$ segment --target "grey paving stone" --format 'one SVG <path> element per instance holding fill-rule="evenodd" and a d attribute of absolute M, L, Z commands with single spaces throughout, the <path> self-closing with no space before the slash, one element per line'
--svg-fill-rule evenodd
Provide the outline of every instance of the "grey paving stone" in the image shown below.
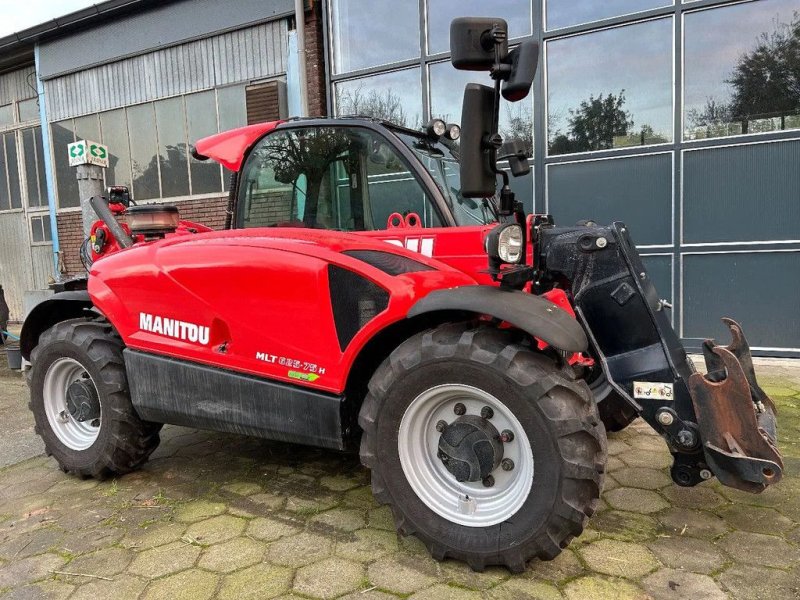
<path fill-rule="evenodd" d="M 661 569 L 642 580 L 642 584 L 646 592 L 652 596 L 654 600 L 726 600 L 728 596 L 710 576 L 671 569 Z"/>

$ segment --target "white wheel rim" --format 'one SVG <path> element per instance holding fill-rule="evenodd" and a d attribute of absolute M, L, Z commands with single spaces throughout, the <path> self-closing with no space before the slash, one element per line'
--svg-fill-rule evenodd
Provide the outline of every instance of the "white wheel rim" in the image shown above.
<path fill-rule="evenodd" d="M 97 389 L 85 368 L 77 361 L 71 358 L 60 358 L 51 364 L 45 375 L 43 390 L 44 402 L 44 409 L 51 429 L 60 442 L 72 450 L 80 451 L 85 450 L 92 446 L 97 439 L 100 431 L 101 418 L 82 422 L 76 420 L 69 412 L 67 404 L 67 390 L 73 382 L 83 379 L 89 379 Z"/>
<path fill-rule="evenodd" d="M 503 403 L 492 395 L 475 387 L 459 384 L 445 384 L 428 389 L 413 400 L 405 412 L 400 423 L 398 442 L 399 457 L 404 474 L 412 489 L 424 504 L 437 514 L 454 523 L 471 527 L 484 527 L 501 523 L 516 514 L 529 496 L 533 480 L 534 462 L 531 444 L 519 421 Z M 467 415 L 480 415 L 482 407 L 488 406 L 495 412 L 490 422 L 498 431 L 509 430 L 514 434 L 514 440 L 503 445 L 504 457 L 514 461 L 514 468 L 508 472 L 499 467 L 492 472 L 495 482 L 492 487 L 485 487 L 482 482 L 458 482 L 438 457 L 438 444 L 440 435 L 435 426 L 441 419 L 450 424 L 457 418 L 453 409 L 457 403 L 464 404 Z"/>

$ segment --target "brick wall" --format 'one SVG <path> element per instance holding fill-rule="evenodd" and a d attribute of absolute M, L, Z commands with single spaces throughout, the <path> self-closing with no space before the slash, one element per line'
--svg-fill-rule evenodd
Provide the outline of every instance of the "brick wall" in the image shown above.
<path fill-rule="evenodd" d="M 75 211 L 71 212 L 57 214 L 57 223 L 62 271 L 68 276 L 78 275 L 85 272 L 79 257 L 79 252 L 80 246 L 84 239 L 82 228 L 82 216 L 80 211 Z"/>
<path fill-rule="evenodd" d="M 309 115 L 314 116 L 327 116 L 327 94 L 325 76 L 322 2 L 315 0 L 312 4 L 311 10 L 306 12 L 305 21 L 306 71 L 308 84 L 307 88 Z"/>
<path fill-rule="evenodd" d="M 81 211 L 59 213 L 57 217 L 58 231 L 61 256 L 62 274 L 67 277 L 84 274 L 84 269 L 81 263 L 79 255 L 80 246 L 84 239 L 82 230 Z M 227 196 L 222 196 L 218 198 L 189 200 L 173 203 L 179 210 L 182 219 L 193 221 L 218 230 L 223 228 L 225 223 L 225 211 L 227 203 Z"/>

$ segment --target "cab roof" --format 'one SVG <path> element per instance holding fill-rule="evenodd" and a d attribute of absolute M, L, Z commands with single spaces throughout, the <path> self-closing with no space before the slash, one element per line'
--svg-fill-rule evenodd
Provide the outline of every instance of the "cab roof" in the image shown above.
<path fill-rule="evenodd" d="M 359 121 L 382 125 L 388 128 L 401 132 L 422 137 L 421 132 L 405 128 L 389 122 L 365 116 L 345 116 L 339 117 L 294 118 L 289 120 L 281 120 L 255 124 L 226 131 L 197 140 L 191 154 L 198 160 L 206 160 L 211 159 L 221 164 L 228 169 L 236 172 L 240 171 L 243 161 L 248 150 L 261 138 L 285 123 L 296 123 L 301 124 L 305 121 L 311 121 L 348 122 Z"/>

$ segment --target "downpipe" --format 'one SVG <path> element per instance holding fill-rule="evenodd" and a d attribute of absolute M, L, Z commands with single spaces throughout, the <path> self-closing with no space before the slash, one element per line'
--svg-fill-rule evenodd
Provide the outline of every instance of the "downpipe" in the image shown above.
<path fill-rule="evenodd" d="M 757 383 L 748 344 L 740 326 L 731 319 L 722 319 L 730 329 L 733 341 L 727 346 L 718 346 L 710 339 L 703 344 L 708 374 L 697 373 L 671 324 L 667 303 L 660 299 L 624 224 L 616 223 L 607 227 L 590 226 L 558 227 L 545 223 L 535 229 L 539 289 L 557 285 L 571 291 L 575 310 L 587 333 L 594 358 L 600 362 L 609 383 L 628 404 L 666 440 L 673 457 L 672 478 L 679 485 L 692 486 L 715 476 L 726 486 L 757 493 L 780 480 L 783 472 L 783 461 L 776 442 L 775 404 Z"/>

